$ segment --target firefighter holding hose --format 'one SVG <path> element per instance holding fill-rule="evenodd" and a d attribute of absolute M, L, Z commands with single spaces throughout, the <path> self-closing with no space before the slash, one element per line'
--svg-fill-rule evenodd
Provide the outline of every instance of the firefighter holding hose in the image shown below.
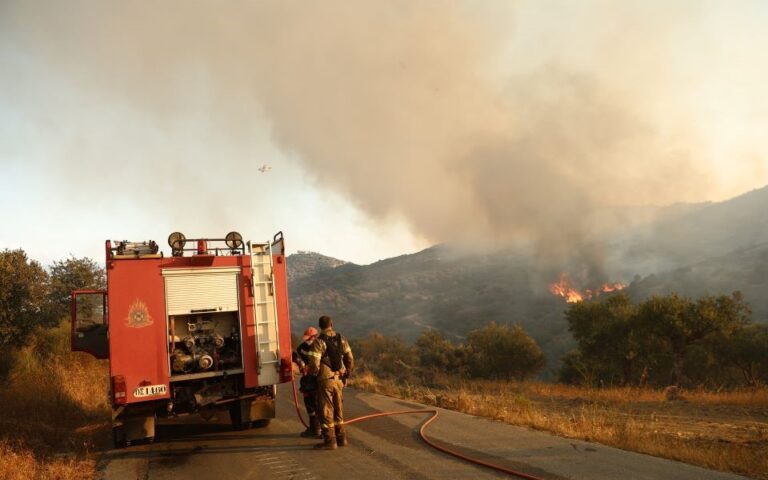
<path fill-rule="evenodd" d="M 294 361 L 298 366 L 302 374 L 299 390 L 303 393 L 305 407 L 309 418 L 309 424 L 304 432 L 300 434 L 304 438 L 321 438 L 321 429 L 320 420 L 318 414 L 318 383 L 316 375 L 309 374 L 310 352 L 314 341 L 318 335 L 318 330 L 314 327 L 307 327 L 302 338 L 302 342 L 297 348 L 294 357 Z"/>
<path fill-rule="evenodd" d="M 352 351 L 346 339 L 340 334 L 334 331 L 332 318 L 326 315 L 319 318 L 319 325 L 321 332 L 312 344 L 309 354 L 309 374 L 317 374 L 318 386 L 318 403 L 323 439 L 323 443 L 317 445 L 316 448 L 331 450 L 335 449 L 339 446 L 346 446 L 348 442 L 343 420 L 343 390 L 347 379 L 354 367 L 354 360 Z"/>

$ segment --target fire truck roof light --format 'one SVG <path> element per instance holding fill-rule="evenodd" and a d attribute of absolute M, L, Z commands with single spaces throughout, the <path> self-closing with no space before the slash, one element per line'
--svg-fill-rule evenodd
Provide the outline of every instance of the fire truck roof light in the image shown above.
<path fill-rule="evenodd" d="M 169 246 L 174 250 L 180 250 L 184 248 L 186 242 L 186 238 L 184 234 L 180 232 L 174 232 L 169 235 L 168 240 Z"/>
<path fill-rule="evenodd" d="M 226 245 L 231 249 L 238 249 L 243 246 L 242 235 L 235 231 L 228 233 L 225 238 Z"/>
<path fill-rule="evenodd" d="M 169 235 L 168 239 L 168 243 L 172 250 L 172 256 L 183 256 L 186 251 L 196 252 L 197 255 L 208 255 L 209 250 L 217 255 L 224 249 L 220 247 L 209 247 L 210 242 L 224 242 L 232 255 L 239 254 L 244 247 L 243 237 L 239 232 L 233 231 L 227 234 L 224 238 L 187 238 L 182 232 L 174 232 Z M 195 245 L 195 247 L 187 248 L 187 245 Z"/>

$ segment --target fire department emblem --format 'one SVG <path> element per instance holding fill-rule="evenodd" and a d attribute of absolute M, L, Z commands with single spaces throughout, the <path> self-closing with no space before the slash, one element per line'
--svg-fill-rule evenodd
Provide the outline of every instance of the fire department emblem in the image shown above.
<path fill-rule="evenodd" d="M 126 319 L 126 323 L 128 327 L 137 328 L 142 328 L 153 324 L 153 320 L 148 311 L 146 304 L 138 299 L 137 299 L 130 305 L 128 316 Z"/>

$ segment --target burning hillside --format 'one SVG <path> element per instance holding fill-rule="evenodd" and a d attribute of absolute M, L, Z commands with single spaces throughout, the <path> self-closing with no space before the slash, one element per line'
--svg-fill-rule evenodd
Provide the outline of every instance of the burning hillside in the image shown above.
<path fill-rule="evenodd" d="M 627 285 L 620 282 L 611 283 L 607 282 L 597 288 L 580 290 L 575 287 L 570 277 L 567 273 L 561 273 L 558 281 L 554 282 L 549 285 L 549 291 L 554 295 L 562 297 L 569 303 L 573 303 L 598 297 L 601 293 L 608 293 L 623 290 Z"/>

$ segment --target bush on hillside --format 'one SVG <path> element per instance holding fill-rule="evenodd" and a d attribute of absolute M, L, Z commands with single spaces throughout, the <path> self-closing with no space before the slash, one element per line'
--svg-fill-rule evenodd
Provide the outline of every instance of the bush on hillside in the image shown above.
<path fill-rule="evenodd" d="M 373 332 L 366 337 L 352 342 L 351 347 L 359 368 L 367 368 L 377 373 L 387 376 L 398 376 L 409 375 L 414 368 L 418 366 L 418 357 L 413 348 L 409 346 L 399 337 L 387 337 L 377 332 Z"/>
<path fill-rule="evenodd" d="M 23 250 L 6 250 L 0 251 L 0 348 L 14 347 L 18 348 L 24 345 L 35 328 L 42 325 L 55 325 L 55 313 L 50 302 L 50 293 L 49 276 L 39 263 L 33 260 L 29 260 Z"/>
<path fill-rule="evenodd" d="M 521 327 L 491 324 L 470 333 L 466 345 L 454 345 L 436 330 L 428 330 L 422 333 L 415 345 L 409 346 L 400 337 L 386 337 L 379 333 L 373 333 L 364 338 L 352 342 L 352 347 L 359 366 L 385 377 L 396 377 L 401 380 L 417 380 L 429 382 L 441 374 L 511 380 L 523 380 L 536 374 L 544 365 L 544 357 L 536 342 L 527 335 Z"/>
<path fill-rule="evenodd" d="M 482 328 L 474 331 L 468 335 L 467 346 L 469 353 L 469 366 L 471 374 L 476 377 L 509 380 L 515 379 L 521 381 L 538 373 L 545 366 L 545 360 L 540 348 L 532 338 L 518 325 L 511 326 L 501 325 L 492 322 Z"/>
<path fill-rule="evenodd" d="M 719 387 L 723 386 L 758 385 L 768 375 L 764 352 L 768 346 L 768 336 L 761 327 L 750 326 L 750 310 L 737 291 L 733 295 L 707 296 L 694 300 L 674 294 L 663 296 L 653 296 L 635 305 L 625 293 L 571 305 L 566 313 L 569 328 L 578 344 L 578 350 L 564 356 L 560 377 L 564 381 L 589 385 L 649 385 L 661 387 L 668 385 Z"/>

